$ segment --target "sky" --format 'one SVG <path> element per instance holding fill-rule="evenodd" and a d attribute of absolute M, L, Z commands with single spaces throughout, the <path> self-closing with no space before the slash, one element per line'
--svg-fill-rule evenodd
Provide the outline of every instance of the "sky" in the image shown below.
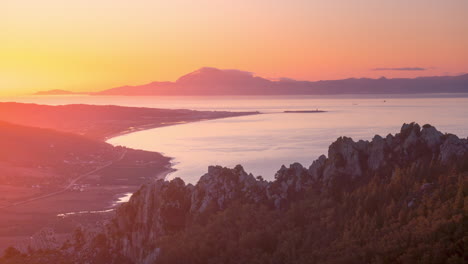
<path fill-rule="evenodd" d="M 270 0 L 170 0 L 0 0 L 0 95 L 21 95 L 41 90 L 62 89 L 77 91 L 96 91 L 124 85 L 137 85 L 155 81 L 173 81 L 182 75 L 205 66 L 249 71 L 266 78 L 287 77 L 302 80 L 338 79 L 352 77 L 409 77 L 435 75 L 457 75 L 468 71 L 468 1 L 464 0 Z"/>

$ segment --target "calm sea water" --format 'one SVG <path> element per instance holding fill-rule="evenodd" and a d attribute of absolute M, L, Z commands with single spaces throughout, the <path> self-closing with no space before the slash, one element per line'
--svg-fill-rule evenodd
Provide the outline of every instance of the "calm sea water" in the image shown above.
<path fill-rule="evenodd" d="M 247 171 L 271 180 L 282 164 L 288 165 L 297 161 L 308 167 L 320 154 L 327 154 L 328 146 L 340 136 L 348 136 L 356 140 L 362 139 L 369 140 L 376 134 L 384 135 L 397 133 L 404 122 L 417 122 L 422 125 L 428 123 L 434 125 L 441 131 L 456 134 L 461 137 L 468 137 L 468 95 L 428 95 L 394 95 L 330 96 L 257 97 L 110 97 L 88 96 L 24 97 L 13 101 L 31 102 L 54 105 L 76 103 L 155 107 L 160 108 L 207 110 L 260 111 L 264 114 L 259 115 L 222 119 L 170 126 L 138 132 L 110 139 L 109 143 L 134 148 L 160 152 L 173 158 L 174 166 L 177 170 L 168 177 L 180 177 L 187 182 L 194 183 L 206 172 L 209 165 L 219 165 L 231 167 L 241 163 Z M 327 113 L 281 113 L 285 110 L 307 110 L 319 108 Z M 7 97 L 0 101 L 8 101 Z"/>

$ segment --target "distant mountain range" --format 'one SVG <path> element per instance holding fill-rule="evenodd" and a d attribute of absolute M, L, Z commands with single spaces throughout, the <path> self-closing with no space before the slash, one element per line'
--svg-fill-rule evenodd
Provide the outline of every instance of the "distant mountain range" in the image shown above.
<path fill-rule="evenodd" d="M 65 90 L 55 89 L 54 90 L 40 91 L 33 94 L 36 95 L 64 95 L 81 94 L 87 94 L 81 92 L 81 93 L 69 91 Z"/>
<path fill-rule="evenodd" d="M 94 93 L 91 95 L 121 95 L 125 96 L 160 95 L 305 95 L 356 94 L 387 94 L 442 93 L 468 93 L 468 74 L 456 76 L 442 76 L 410 78 L 398 78 L 388 79 L 384 77 L 378 79 L 364 78 L 352 78 L 339 80 L 309 81 L 301 81 L 285 78 L 274 81 L 259 77 L 250 72 L 235 70 L 227 70 L 205 67 L 183 76 L 174 82 L 154 82 L 137 86 L 122 86 Z"/>

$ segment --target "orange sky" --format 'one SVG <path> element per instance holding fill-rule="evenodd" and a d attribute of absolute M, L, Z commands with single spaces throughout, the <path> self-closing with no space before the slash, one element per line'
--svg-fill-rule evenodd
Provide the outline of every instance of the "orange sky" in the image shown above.
<path fill-rule="evenodd" d="M 1 0 L 0 5 L 0 95 L 24 94 L 39 90 L 62 89 L 77 91 L 101 90 L 127 84 L 142 84 L 153 81 L 175 80 L 179 76 L 204 66 L 246 70 L 268 78 L 287 77 L 305 80 L 334 79 L 353 77 L 409 77 L 427 75 L 453 75 L 468 71 L 468 0 L 398 0 L 388 1 L 366 0 L 210 0 L 167 0 Z M 397 68 L 401 67 L 422 67 L 425 71 L 373 71 L 374 68 Z"/>

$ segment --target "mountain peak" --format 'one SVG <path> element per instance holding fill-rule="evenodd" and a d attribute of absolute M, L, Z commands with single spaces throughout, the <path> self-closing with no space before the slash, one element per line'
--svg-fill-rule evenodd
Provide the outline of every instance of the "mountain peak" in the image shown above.
<path fill-rule="evenodd" d="M 202 67 L 202 68 L 187 74 L 179 78 L 175 83 L 189 83 L 193 84 L 200 83 L 225 82 L 232 82 L 232 81 L 249 79 L 253 78 L 253 73 L 245 71 L 238 70 L 232 69 L 220 69 L 212 67 Z"/>

